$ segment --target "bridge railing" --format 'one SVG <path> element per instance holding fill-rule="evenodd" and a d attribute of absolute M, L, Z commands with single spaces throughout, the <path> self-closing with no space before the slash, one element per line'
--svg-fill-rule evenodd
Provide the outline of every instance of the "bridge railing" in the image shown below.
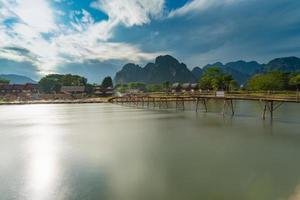
<path fill-rule="evenodd" d="M 289 100 L 300 101 L 300 96 L 299 92 L 291 91 L 236 91 L 232 92 L 228 92 L 227 91 L 226 96 L 239 96 L 252 97 L 261 98 L 280 99 L 284 99 Z"/>
<path fill-rule="evenodd" d="M 293 91 L 232 91 L 228 92 L 224 92 L 224 97 L 229 98 L 253 99 L 270 99 L 281 100 L 279 99 L 291 101 L 300 102 L 300 96 L 299 92 Z M 167 98 L 176 97 L 187 97 L 185 98 L 194 97 L 198 97 L 202 96 L 207 97 L 218 97 L 222 98 L 222 96 L 217 96 L 216 92 L 214 91 L 195 91 L 193 92 L 178 92 L 174 93 L 168 92 L 169 93 L 163 92 L 148 93 L 130 94 L 125 94 L 121 97 L 115 97 L 116 99 L 123 98 L 148 98 L 146 97 L 156 98 L 169 97 Z"/>

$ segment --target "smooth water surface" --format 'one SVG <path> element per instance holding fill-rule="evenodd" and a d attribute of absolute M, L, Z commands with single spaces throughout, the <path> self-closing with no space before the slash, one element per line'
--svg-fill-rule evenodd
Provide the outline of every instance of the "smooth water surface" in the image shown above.
<path fill-rule="evenodd" d="M 219 106 L 212 107 L 213 113 L 196 113 L 192 111 L 178 112 L 170 110 L 151 110 L 107 104 L 63 105 L 36 105 L 0 106 L 0 199 L 9 200 L 82 200 L 200 200 L 300 200 L 300 104 L 283 105 L 276 113 L 273 123 L 268 120 L 264 121 L 260 119 L 261 106 L 257 103 L 245 103 L 237 102 L 237 116 L 233 117 L 219 115 Z"/>

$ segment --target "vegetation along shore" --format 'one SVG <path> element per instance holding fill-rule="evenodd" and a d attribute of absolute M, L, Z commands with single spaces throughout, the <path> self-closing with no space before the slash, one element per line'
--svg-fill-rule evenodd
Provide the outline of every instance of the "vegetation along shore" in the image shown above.
<path fill-rule="evenodd" d="M 36 83 L 31 81 L 21 84 L 14 84 L 10 79 L 2 78 L 12 76 L 2 76 L 0 79 L 0 104 L 5 105 L 23 104 L 52 103 L 101 103 L 106 102 L 112 96 L 144 94 L 167 95 L 196 94 L 203 94 L 208 93 L 213 94 L 217 91 L 224 91 L 228 93 L 234 93 L 266 96 L 275 95 L 283 97 L 295 96 L 299 97 L 300 77 L 300 59 L 296 57 L 279 58 L 272 61 L 266 65 L 259 65 L 255 62 L 250 62 L 246 64 L 241 61 L 234 63 L 224 65 L 221 63 L 210 64 L 202 68 L 195 68 L 191 71 L 184 65 L 170 55 L 156 57 L 155 63 L 149 63 L 143 68 L 133 64 L 127 64 L 115 75 L 114 80 L 109 76 L 105 77 L 101 83 L 89 83 L 87 78 L 79 75 L 65 74 L 50 74 L 43 77 Z M 243 81 L 240 77 L 244 74 L 248 73 L 248 78 Z"/>

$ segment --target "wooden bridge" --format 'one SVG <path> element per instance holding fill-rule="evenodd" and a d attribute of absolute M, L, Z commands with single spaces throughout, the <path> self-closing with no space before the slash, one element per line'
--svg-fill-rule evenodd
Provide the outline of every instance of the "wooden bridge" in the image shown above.
<path fill-rule="evenodd" d="M 156 94 L 146 94 L 132 95 L 128 95 L 117 97 L 113 97 L 108 100 L 112 103 L 123 104 L 128 104 L 138 106 L 146 107 L 150 108 L 150 103 L 153 107 L 164 108 L 170 108 L 171 103 L 175 104 L 176 111 L 177 109 L 185 110 L 185 106 L 186 102 L 191 102 L 195 104 L 195 111 L 198 112 L 201 104 L 204 112 L 208 112 L 207 102 L 211 100 L 218 100 L 223 102 L 222 114 L 225 115 L 228 110 L 230 111 L 230 115 L 233 116 L 235 115 L 234 101 L 255 101 L 260 102 L 263 106 L 262 115 L 262 119 L 265 120 L 268 112 L 272 121 L 273 117 L 273 114 L 282 104 L 287 103 L 300 103 L 299 93 L 297 93 L 294 95 L 277 95 L 255 94 L 228 93 L 223 95 L 209 94 L 175 94 L 171 95 L 163 94 L 158 95 Z"/>

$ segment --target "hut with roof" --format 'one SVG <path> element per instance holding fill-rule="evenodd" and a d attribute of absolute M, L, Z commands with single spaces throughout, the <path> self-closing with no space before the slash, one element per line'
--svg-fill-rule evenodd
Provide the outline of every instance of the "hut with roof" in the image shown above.
<path fill-rule="evenodd" d="M 173 83 L 171 89 L 173 94 L 174 93 L 181 92 L 182 87 L 180 83 Z"/>
<path fill-rule="evenodd" d="M 181 85 L 183 86 L 182 87 L 181 91 L 183 92 L 187 92 L 191 91 L 191 83 L 185 83 Z"/>
<path fill-rule="evenodd" d="M 25 85 L 23 89 L 23 93 L 24 92 L 28 94 L 34 94 L 39 93 L 39 89 L 38 84 L 29 83 L 25 84 Z"/>
<path fill-rule="evenodd" d="M 97 96 L 112 96 L 114 93 L 114 88 L 112 87 L 108 87 L 106 88 L 100 85 L 95 85 L 97 86 L 94 86 L 93 90 L 93 94 Z"/>
<path fill-rule="evenodd" d="M 60 92 L 61 90 L 61 93 L 72 95 L 77 94 L 84 94 L 85 92 L 85 86 L 62 86 Z"/>
<path fill-rule="evenodd" d="M 200 88 L 198 83 L 192 83 L 191 86 L 191 92 L 194 92 L 199 91 Z"/>

